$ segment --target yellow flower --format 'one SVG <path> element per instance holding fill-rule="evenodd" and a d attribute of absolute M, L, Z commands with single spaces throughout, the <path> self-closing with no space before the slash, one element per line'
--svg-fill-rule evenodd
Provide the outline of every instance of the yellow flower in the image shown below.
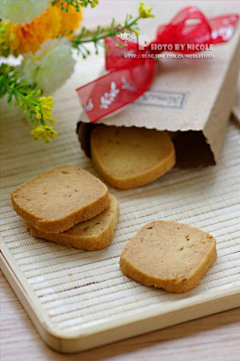
<path fill-rule="evenodd" d="M 43 117 L 44 120 L 50 122 L 52 124 L 56 123 L 54 118 L 52 118 L 53 99 L 54 98 L 50 96 L 48 96 L 50 97 L 42 97 L 40 98 L 41 106 L 42 113 Z"/>
<path fill-rule="evenodd" d="M 96 7 L 99 3 L 99 1 L 97 0 L 93 0 L 90 2 L 91 8 L 92 8 Z"/>
<path fill-rule="evenodd" d="M 39 125 L 32 130 L 31 129 L 30 134 L 35 138 L 33 139 L 38 141 L 42 140 L 46 143 L 47 143 L 51 140 L 49 139 L 53 139 L 56 137 L 57 133 L 52 127 L 53 126 L 43 125 Z"/>
<path fill-rule="evenodd" d="M 39 106 L 37 106 L 35 107 L 36 117 L 39 121 L 40 120 L 42 119 L 42 115 L 41 110 Z"/>
<path fill-rule="evenodd" d="M 11 50 L 11 41 L 13 40 L 12 27 L 12 22 L 10 21 L 4 23 L 4 22 L 0 20 L 0 56 L 4 56 L 6 57 L 10 54 Z"/>
<path fill-rule="evenodd" d="M 75 29 L 79 27 L 80 21 L 82 18 L 82 12 L 77 12 L 73 7 L 69 8 L 69 12 L 67 13 L 60 9 L 59 3 L 55 6 L 52 6 L 45 11 L 45 13 L 41 14 L 39 18 L 33 19 L 31 23 L 25 24 L 24 25 L 20 24 L 14 25 L 12 29 L 14 36 L 14 38 L 11 44 L 12 48 L 20 54 L 30 52 L 35 53 L 40 47 L 47 39 L 53 39 L 59 36 L 70 36 Z"/>
<path fill-rule="evenodd" d="M 56 123 L 54 118 L 52 118 L 53 99 L 53 97 L 49 96 L 50 97 L 42 97 L 38 100 L 40 100 L 40 106 L 36 106 L 35 109 L 36 114 L 36 118 L 39 120 L 43 119 L 43 121 L 47 121 L 52 124 Z"/>
<path fill-rule="evenodd" d="M 154 15 L 150 13 L 152 9 L 150 6 L 145 6 L 145 4 L 141 1 L 139 4 L 139 14 L 140 18 L 145 18 L 154 17 Z"/>

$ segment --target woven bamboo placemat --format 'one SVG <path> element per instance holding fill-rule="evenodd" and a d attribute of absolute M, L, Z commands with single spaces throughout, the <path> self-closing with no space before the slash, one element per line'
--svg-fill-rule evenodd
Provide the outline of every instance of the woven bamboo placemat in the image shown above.
<path fill-rule="evenodd" d="M 97 76 L 94 58 L 87 64 L 88 72 L 82 72 L 81 66 L 77 67 L 75 74 L 63 88 L 55 94 L 55 115 L 57 119 L 56 129 L 59 133 L 58 137 L 49 144 L 45 145 L 32 141 L 28 134 L 29 127 L 17 109 L 8 107 L 1 101 L 1 233 L 2 237 L 1 252 L 1 262 L 3 271 L 29 314 L 44 340 L 53 348 L 62 352 L 75 352 L 217 312 L 239 306 L 240 299 L 240 128 L 235 124 L 229 123 L 220 161 L 217 166 L 203 169 L 182 170 L 174 169 L 162 178 L 144 187 L 126 191 L 110 190 L 120 201 L 120 216 L 114 238 L 107 249 L 96 252 L 86 252 L 67 248 L 32 237 L 26 231 L 24 222 L 16 215 L 11 206 L 10 193 L 20 184 L 46 170 L 62 164 L 76 164 L 95 174 L 91 162 L 80 149 L 75 132 L 76 123 L 80 112 L 79 104 L 74 90 L 76 86 L 88 81 L 86 73 Z M 191 291 L 180 295 L 170 294 L 162 290 L 143 287 L 124 276 L 119 269 L 119 256 L 125 244 L 145 223 L 158 219 L 178 221 L 200 228 L 212 234 L 217 240 L 218 259 L 198 287 Z"/>

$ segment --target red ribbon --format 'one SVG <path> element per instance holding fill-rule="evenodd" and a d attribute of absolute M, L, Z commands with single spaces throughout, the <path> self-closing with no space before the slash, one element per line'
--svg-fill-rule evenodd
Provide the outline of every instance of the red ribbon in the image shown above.
<path fill-rule="evenodd" d="M 155 56 L 163 51 L 156 48 L 158 44 L 166 44 L 172 46 L 172 51 L 184 54 L 191 53 L 195 53 L 202 50 L 199 44 L 208 45 L 217 44 L 227 42 L 232 36 L 240 16 L 235 14 L 225 15 L 209 19 L 196 7 L 187 7 L 180 11 L 169 24 L 158 27 L 156 39 L 152 41 L 140 51 L 138 43 L 128 42 L 127 50 L 123 47 L 116 47 L 116 39 L 110 38 L 104 39 L 107 46 L 106 57 L 106 67 L 108 73 L 93 81 L 77 89 L 77 92 L 86 114 L 90 122 L 94 122 L 119 109 L 134 101 L 150 88 L 154 74 L 155 64 Z M 188 49 L 187 44 L 199 45 L 194 50 Z M 185 44 L 184 49 L 177 49 L 177 44 Z M 191 19 L 191 24 L 186 22 Z"/>

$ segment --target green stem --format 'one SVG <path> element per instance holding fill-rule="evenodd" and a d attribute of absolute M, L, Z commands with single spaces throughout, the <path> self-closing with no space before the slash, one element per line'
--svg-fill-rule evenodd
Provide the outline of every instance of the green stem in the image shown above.
<path fill-rule="evenodd" d="M 136 22 L 140 19 L 142 18 L 139 16 L 137 18 L 125 26 L 128 28 L 130 28 L 134 25 L 135 25 Z"/>
<path fill-rule="evenodd" d="M 29 98 L 26 97 L 28 96 L 22 93 L 17 89 L 12 87 L 5 81 L 3 81 L 4 84 L 9 93 L 12 93 L 15 98 L 16 102 L 18 96 L 25 104 L 28 103 L 32 103 L 33 106 L 39 106 L 41 112 L 41 106 L 42 108 L 41 102 L 39 102 L 29 97 Z M 45 125 L 45 122 L 42 116 L 40 120 L 40 121 L 42 125 Z"/>
<path fill-rule="evenodd" d="M 78 40 L 78 37 L 72 40 L 73 46 L 77 48 L 81 45 L 84 44 L 93 42 L 96 43 L 108 37 L 112 37 L 115 35 L 112 31 L 108 31 L 107 33 L 97 37 L 95 37 L 84 39 L 84 38 Z M 129 24 L 125 24 L 124 27 L 128 29 L 132 29 L 130 28 L 137 23 L 137 21 L 142 17 L 138 16 L 136 19 L 132 20 Z"/>
<path fill-rule="evenodd" d="M 14 89 L 15 94 L 25 101 L 27 101 L 27 96 L 20 92 L 16 89 Z M 38 106 L 39 106 L 41 110 L 41 103 L 36 101 L 31 98 L 28 98 L 28 101 L 32 103 L 33 105 Z"/>
<path fill-rule="evenodd" d="M 3 82 L 6 88 L 8 89 L 9 93 L 13 93 L 16 99 L 16 96 L 20 97 L 23 101 L 27 102 L 27 101 L 32 103 L 33 105 L 38 106 L 41 108 L 41 103 L 37 101 L 32 99 L 33 98 L 28 98 L 27 100 L 27 95 L 25 95 L 15 88 L 10 87 L 9 84 L 5 81 Z"/>

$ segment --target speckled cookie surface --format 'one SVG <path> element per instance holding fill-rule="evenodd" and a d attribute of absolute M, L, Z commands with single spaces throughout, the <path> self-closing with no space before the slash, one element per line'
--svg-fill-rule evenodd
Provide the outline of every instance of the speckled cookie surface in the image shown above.
<path fill-rule="evenodd" d="M 158 288 L 162 288 L 170 292 L 179 293 L 187 291 L 197 286 L 210 267 L 214 264 L 217 255 L 216 250 L 216 240 L 210 235 L 201 230 L 180 223 L 164 221 L 155 221 L 147 224 L 130 240 L 123 250 L 120 259 L 120 266 L 125 275 L 146 286 L 154 286 Z"/>
<path fill-rule="evenodd" d="M 57 234 L 53 234 L 40 231 L 30 225 L 27 225 L 27 229 L 33 237 L 34 236 L 39 237 L 56 243 L 70 247 L 92 251 L 102 249 L 108 246 L 114 234 L 115 227 L 117 223 L 118 217 L 118 202 L 115 196 L 109 194 L 110 202 L 110 206 L 104 211 L 97 216 L 88 221 L 82 222 L 77 224 L 73 227 L 66 231 Z"/>
<path fill-rule="evenodd" d="M 163 175 L 175 165 L 175 150 L 172 142 L 167 132 L 162 132 L 151 129 L 131 127 L 119 127 L 100 125 L 95 128 L 91 135 L 91 155 L 94 166 L 101 176 L 111 185 L 116 188 L 123 189 L 128 189 L 144 185 L 155 180 Z"/>
<path fill-rule="evenodd" d="M 58 233 L 66 230 L 72 227 L 77 223 L 91 219 L 106 209 L 109 205 L 108 189 L 98 178 L 78 166 L 64 165 L 53 169 L 38 176 L 21 185 L 11 194 L 14 210 L 28 223 L 36 228 L 45 232 Z"/>

